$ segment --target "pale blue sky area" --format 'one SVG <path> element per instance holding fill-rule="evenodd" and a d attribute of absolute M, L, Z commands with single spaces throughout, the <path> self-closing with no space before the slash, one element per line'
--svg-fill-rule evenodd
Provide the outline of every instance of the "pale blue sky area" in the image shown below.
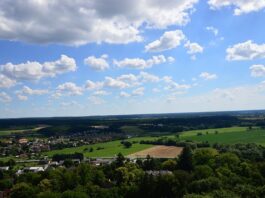
<path fill-rule="evenodd" d="M 65 1 L 56 0 L 51 2 L 42 0 L 5 0 L 0 2 L 0 118 L 15 117 L 75 116 L 118 114 L 159 113 L 260 109 L 265 109 L 265 2 L 257 0 L 249 1 L 242 0 L 234 1 L 210 0 L 206 1 L 192 0 L 170 0 L 166 1 L 158 0 L 125 0 L 121 2 L 117 0 Z"/>

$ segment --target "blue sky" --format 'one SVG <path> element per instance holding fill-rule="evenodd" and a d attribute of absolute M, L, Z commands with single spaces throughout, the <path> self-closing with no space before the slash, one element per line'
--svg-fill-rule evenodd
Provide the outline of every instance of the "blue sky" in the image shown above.
<path fill-rule="evenodd" d="M 103 0 L 54 1 L 50 2 L 42 0 L 2 0 L 0 4 L 0 118 L 17 117 L 71 116 L 118 114 L 184 112 L 265 109 L 265 28 L 264 24 L 265 16 L 265 1 L 255 0 L 250 1 L 244 0 L 232 1 L 210 0 L 206 1 L 192 0 L 137 0 L 133 1 Z"/>

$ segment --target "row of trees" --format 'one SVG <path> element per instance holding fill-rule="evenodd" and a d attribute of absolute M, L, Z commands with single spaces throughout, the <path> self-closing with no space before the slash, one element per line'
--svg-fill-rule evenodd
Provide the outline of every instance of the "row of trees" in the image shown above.
<path fill-rule="evenodd" d="M 12 172 L 2 172 L 0 180 L 0 190 L 11 189 L 11 198 L 24 198 L 29 197 L 48 198 L 72 198 L 99 197 L 110 198 L 115 197 L 119 198 L 124 197 L 152 197 L 156 198 L 167 197 L 182 197 L 189 198 L 212 197 L 217 198 L 246 197 L 265 197 L 265 160 L 248 159 L 238 152 L 231 152 L 232 148 L 226 150 L 220 145 L 215 145 L 217 148 L 206 148 L 193 150 L 189 147 L 185 147 L 178 159 L 161 160 L 152 158 L 149 156 L 144 160 L 137 160 L 135 164 L 120 154 L 112 164 L 98 167 L 83 163 L 77 166 L 68 164 L 68 168 L 58 168 L 40 173 L 27 173 L 16 177 Z M 249 149 L 262 149 L 264 148 L 248 145 Z M 237 149 L 242 152 L 247 148 L 238 146 Z"/>

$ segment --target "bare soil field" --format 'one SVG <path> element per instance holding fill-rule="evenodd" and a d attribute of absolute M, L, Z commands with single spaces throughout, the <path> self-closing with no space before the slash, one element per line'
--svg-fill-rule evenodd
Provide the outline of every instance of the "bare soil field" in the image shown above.
<path fill-rule="evenodd" d="M 183 148 L 182 147 L 170 146 L 154 146 L 154 147 L 143 150 L 129 155 L 126 157 L 133 158 L 144 158 L 148 155 L 149 155 L 154 158 L 174 158 L 181 154 Z"/>

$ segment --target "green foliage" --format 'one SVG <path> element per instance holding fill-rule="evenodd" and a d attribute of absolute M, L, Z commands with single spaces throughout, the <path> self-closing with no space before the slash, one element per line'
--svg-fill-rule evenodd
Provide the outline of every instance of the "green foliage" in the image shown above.
<path fill-rule="evenodd" d="M 180 156 L 179 157 L 178 163 L 178 167 L 183 170 L 189 171 L 193 170 L 192 154 L 192 151 L 190 147 L 185 147 L 182 152 Z"/>

